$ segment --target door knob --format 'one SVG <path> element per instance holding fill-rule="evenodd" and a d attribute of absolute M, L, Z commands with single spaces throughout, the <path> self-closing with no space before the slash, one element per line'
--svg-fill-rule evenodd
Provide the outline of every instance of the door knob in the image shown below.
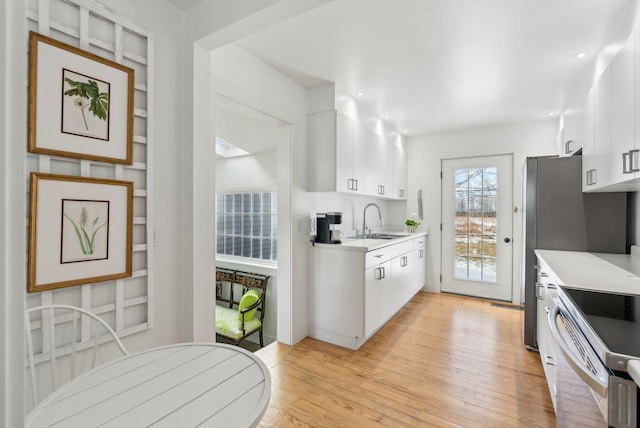
<path fill-rule="evenodd" d="M 508 238 L 504 238 L 504 242 L 506 243 L 508 243 L 512 240 L 511 239 L 507 237 Z"/>

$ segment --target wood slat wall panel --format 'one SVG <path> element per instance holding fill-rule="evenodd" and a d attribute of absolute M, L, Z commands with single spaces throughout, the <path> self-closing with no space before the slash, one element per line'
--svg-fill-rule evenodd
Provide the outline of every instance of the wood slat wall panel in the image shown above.
<path fill-rule="evenodd" d="M 275 343 L 256 352 L 268 365 L 272 378 L 272 399 L 260 427 L 310 426 L 363 427 L 375 425 L 401 427 L 433 426 L 442 427 L 555 427 L 555 416 L 538 354 L 526 350 L 522 342 L 522 311 L 491 306 L 489 301 L 444 294 L 419 292 L 407 305 L 357 351 L 351 350 L 308 338 L 292 347 Z"/>
<path fill-rule="evenodd" d="M 101 174 L 110 169 L 114 179 L 123 179 L 125 170 L 143 171 L 142 178 L 134 181 L 134 204 L 144 204 L 141 215 L 137 214 L 134 223 L 146 228 L 146 240 L 153 236 L 152 205 L 152 172 L 147 164 L 152 160 L 153 138 L 152 128 L 153 106 L 152 93 L 148 90 L 153 80 L 153 41 L 151 35 L 125 18 L 118 16 L 93 0 L 39 0 L 32 5 L 38 10 L 27 10 L 28 29 L 50 36 L 52 30 L 76 40 L 79 47 L 88 51 L 92 45 L 112 54 L 115 62 L 133 61 L 137 63 L 134 95 L 137 105 L 146 106 L 145 110 L 135 109 L 137 118 L 134 126 L 135 142 L 142 145 L 143 150 L 137 152 L 142 159 L 134 159 L 134 165 L 124 165 L 73 159 L 28 153 L 28 158 L 37 158 L 37 162 L 29 162 L 28 165 L 35 165 L 36 169 L 28 171 L 27 182 L 32 171 L 60 174 L 69 174 L 58 165 L 74 166 L 81 176 L 92 177 L 97 175 L 96 167 L 101 168 Z M 102 299 L 96 302 L 92 283 L 76 287 L 29 294 L 26 299 L 28 307 L 51 303 L 74 304 L 99 314 L 115 314 L 108 318 L 115 320 L 112 326 L 121 337 L 143 331 L 153 326 L 153 280 L 152 276 L 153 256 L 153 246 L 145 242 L 136 244 L 135 252 L 145 252 L 146 257 L 144 269 L 134 270 L 132 277 L 108 282 L 106 286 L 114 291 L 104 291 L 105 283 L 100 284 Z M 97 17 L 112 32 L 106 37 L 112 40 L 102 40 L 90 32 L 90 21 Z M 146 319 L 141 321 L 135 316 L 135 324 L 126 325 L 125 310 L 145 304 Z M 53 12 L 72 7 L 78 12 L 74 22 L 71 18 L 63 24 L 52 18 Z M 146 281 L 146 287 L 137 287 L 144 294 L 138 295 L 125 294 L 127 283 L 134 280 L 139 282 L 141 277 Z M 113 302 L 104 304 L 104 294 L 113 296 Z M 46 353 L 51 345 L 45 340 L 42 347 Z M 40 323 L 34 322 L 32 329 L 41 328 Z M 52 160 L 61 161 L 55 164 Z"/>

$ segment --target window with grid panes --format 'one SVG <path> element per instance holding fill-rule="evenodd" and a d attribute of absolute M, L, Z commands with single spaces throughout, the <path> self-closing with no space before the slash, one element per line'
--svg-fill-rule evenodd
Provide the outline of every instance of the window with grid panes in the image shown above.
<path fill-rule="evenodd" d="M 237 192 L 216 194 L 216 253 L 220 255 L 257 260 L 262 262 L 275 263 L 277 259 L 277 192 Z"/>

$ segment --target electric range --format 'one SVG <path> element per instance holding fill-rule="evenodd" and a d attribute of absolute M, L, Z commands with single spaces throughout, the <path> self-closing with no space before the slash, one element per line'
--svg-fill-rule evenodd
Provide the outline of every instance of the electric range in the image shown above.
<path fill-rule="evenodd" d="M 578 289 L 564 286 L 559 286 L 558 294 L 570 314 L 585 336 L 604 365 L 610 369 L 626 372 L 626 362 L 630 359 L 640 359 L 640 295 L 616 294 L 608 292 Z"/>

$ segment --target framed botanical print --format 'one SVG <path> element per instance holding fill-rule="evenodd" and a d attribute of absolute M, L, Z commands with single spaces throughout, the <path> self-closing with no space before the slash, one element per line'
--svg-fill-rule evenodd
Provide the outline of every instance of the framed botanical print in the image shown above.
<path fill-rule="evenodd" d="M 28 275 L 28 292 L 33 292 L 82 284 L 109 280 L 131 276 L 132 268 L 133 194 L 133 182 L 37 173 L 31 173 Z"/>
<path fill-rule="evenodd" d="M 29 41 L 29 119 L 28 148 L 31 152 L 118 163 L 131 164 L 133 160 L 133 120 L 134 70 L 99 56 L 31 31 Z"/>

